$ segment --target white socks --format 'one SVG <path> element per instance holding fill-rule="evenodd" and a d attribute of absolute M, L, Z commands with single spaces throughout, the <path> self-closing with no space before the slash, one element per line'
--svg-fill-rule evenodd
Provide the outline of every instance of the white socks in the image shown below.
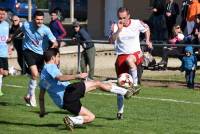
<path fill-rule="evenodd" d="M 82 125 L 84 122 L 84 120 L 82 116 L 77 116 L 75 117 L 69 117 L 75 125 Z"/>
<path fill-rule="evenodd" d="M 31 96 L 35 96 L 35 90 L 37 86 L 37 80 L 30 79 L 28 88 L 28 92 L 29 98 Z"/>
<path fill-rule="evenodd" d="M 124 111 L 124 105 L 123 100 L 124 102 L 124 96 L 118 94 L 117 97 L 117 101 L 118 113 L 123 113 Z"/>
<path fill-rule="evenodd" d="M 130 69 L 129 71 L 133 79 L 133 82 L 134 86 L 138 86 L 138 82 L 137 69 Z"/>
<path fill-rule="evenodd" d="M 117 94 L 123 95 L 123 97 L 126 93 L 128 91 L 124 88 L 118 86 L 112 85 L 112 87 L 110 91 L 111 92 Z"/>
<path fill-rule="evenodd" d="M 3 75 L 0 75 L 0 91 L 1 93 L 2 83 Z"/>

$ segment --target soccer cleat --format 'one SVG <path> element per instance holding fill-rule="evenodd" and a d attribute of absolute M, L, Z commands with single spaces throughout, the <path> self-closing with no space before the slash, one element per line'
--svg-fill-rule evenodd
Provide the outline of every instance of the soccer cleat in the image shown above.
<path fill-rule="evenodd" d="M 131 90 L 130 92 L 129 88 L 124 96 L 126 100 L 127 99 L 129 99 L 133 94 Z"/>
<path fill-rule="evenodd" d="M 133 96 L 139 94 L 139 93 L 141 89 L 141 87 L 137 86 L 136 87 L 134 86 L 132 90 L 133 90 Z"/>
<path fill-rule="evenodd" d="M 34 95 L 30 97 L 30 104 L 32 107 L 36 107 L 37 106 L 35 96 Z"/>
<path fill-rule="evenodd" d="M 118 120 L 122 120 L 123 118 L 123 113 L 117 113 L 117 118 Z"/>
<path fill-rule="evenodd" d="M 132 88 L 128 88 L 126 94 L 123 96 L 127 99 L 128 99 L 132 96 L 139 94 L 139 93 L 141 89 L 140 87 L 130 87 Z"/>
<path fill-rule="evenodd" d="M 24 99 L 26 103 L 26 106 L 31 106 L 30 101 L 30 97 L 24 96 Z"/>
<path fill-rule="evenodd" d="M 75 130 L 74 129 L 74 124 L 70 118 L 68 117 L 70 116 L 66 116 L 66 118 L 65 116 L 63 120 L 64 122 L 66 127 L 71 131 Z"/>
<path fill-rule="evenodd" d="M 4 95 L 2 91 L 0 91 L 0 96 L 3 96 Z"/>

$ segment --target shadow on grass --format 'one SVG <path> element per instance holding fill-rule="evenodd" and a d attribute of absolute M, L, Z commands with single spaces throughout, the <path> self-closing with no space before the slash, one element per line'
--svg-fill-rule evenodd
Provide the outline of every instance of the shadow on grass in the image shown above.
<path fill-rule="evenodd" d="M 4 102 L 0 102 L 0 106 L 25 106 L 25 104 L 17 103 Z"/>
<path fill-rule="evenodd" d="M 67 111 L 49 111 L 45 113 L 48 114 L 61 114 L 66 115 L 71 113 Z M 39 111 L 31 111 L 34 113 L 39 114 Z"/>
<path fill-rule="evenodd" d="M 3 106 L 9 106 L 11 104 L 8 102 L 0 102 L 0 105 Z"/>
<path fill-rule="evenodd" d="M 97 116 L 96 118 L 108 120 L 118 120 L 116 118 L 112 117 L 105 117 Z"/>
<path fill-rule="evenodd" d="M 61 125 L 64 125 L 62 124 L 55 124 L 51 123 L 47 124 L 38 124 L 24 123 L 11 122 L 7 121 L 0 121 L 0 124 L 9 125 L 23 126 L 27 126 L 40 127 L 57 127 Z"/>

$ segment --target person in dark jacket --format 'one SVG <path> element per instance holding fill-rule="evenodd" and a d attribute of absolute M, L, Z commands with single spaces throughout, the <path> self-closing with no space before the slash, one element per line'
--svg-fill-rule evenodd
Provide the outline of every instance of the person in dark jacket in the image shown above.
<path fill-rule="evenodd" d="M 53 10 L 53 12 L 52 10 L 50 14 L 51 16 L 51 21 L 49 25 L 50 28 L 53 34 L 56 38 L 58 40 L 59 46 L 60 48 L 60 46 L 64 46 L 65 44 L 65 42 L 61 41 L 60 40 L 65 38 L 67 35 L 67 33 L 64 28 L 61 22 L 58 18 L 58 12 L 57 10 Z"/>
<path fill-rule="evenodd" d="M 185 71 L 185 76 L 188 89 L 189 88 L 193 89 L 194 87 L 194 81 L 197 63 L 197 61 L 196 57 L 193 53 L 193 47 L 191 46 L 187 46 L 185 49 L 185 55 L 182 60 L 181 71 Z"/>
<path fill-rule="evenodd" d="M 177 16 L 179 15 L 179 7 L 177 3 L 175 2 L 173 1 L 175 0 L 168 0 L 168 1 L 165 7 L 165 12 L 166 24 L 168 32 L 168 38 L 171 38 L 172 34 L 172 29 L 173 27 L 176 23 Z"/>
<path fill-rule="evenodd" d="M 81 67 L 81 72 L 87 72 L 87 64 L 89 67 L 89 79 L 93 79 L 94 74 L 95 62 L 95 57 L 96 51 L 94 46 L 94 42 L 93 44 L 92 41 L 91 37 L 87 31 L 82 27 L 81 27 L 79 22 L 77 21 L 76 20 L 73 24 L 73 26 L 75 33 L 73 39 L 82 46 L 83 50 L 82 54 L 81 55 L 81 59 L 80 63 Z"/>
<path fill-rule="evenodd" d="M 150 18 L 149 17 L 149 21 L 152 33 L 152 40 L 155 41 L 163 41 L 167 39 L 166 34 L 167 30 L 166 32 L 166 22 L 164 14 L 165 8 L 165 0 L 154 0 L 152 3 L 152 14 Z"/>
<path fill-rule="evenodd" d="M 15 50 L 16 48 L 17 56 L 17 60 L 19 65 L 21 69 L 21 74 L 26 74 L 26 73 L 28 70 L 25 64 L 23 53 L 23 49 L 22 49 L 23 47 L 22 43 L 23 37 L 24 36 L 21 30 L 21 25 L 22 25 L 20 21 L 20 18 L 18 16 L 14 15 L 12 18 L 12 25 L 9 32 L 11 34 L 9 35 L 11 39 L 14 34 L 15 36 L 13 39 L 13 43 Z M 17 35 L 15 35 L 16 33 Z"/>
<path fill-rule="evenodd" d="M 188 7 L 191 1 L 192 0 L 182 0 L 181 14 L 181 29 L 184 33 L 185 32 L 185 28 L 187 24 L 186 18 L 187 16 Z"/>

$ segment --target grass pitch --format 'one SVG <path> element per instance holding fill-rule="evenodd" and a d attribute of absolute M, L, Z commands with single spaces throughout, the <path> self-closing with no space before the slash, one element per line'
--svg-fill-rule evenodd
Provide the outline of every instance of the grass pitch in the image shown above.
<path fill-rule="evenodd" d="M 113 133 L 118 134 L 200 134 L 200 92 L 187 89 L 175 89 L 142 87 L 143 89 L 139 95 L 128 100 L 125 100 L 125 105 L 124 120 L 116 120 L 116 96 L 111 94 L 99 91 L 90 93 L 82 100 L 84 106 L 91 110 L 96 116 L 95 122 L 77 127 L 73 133 L 76 134 L 109 134 Z M 56 107 L 46 93 L 46 111 L 49 113 L 43 118 L 39 118 L 38 114 L 39 108 L 33 108 L 25 106 L 23 98 L 27 90 L 26 87 L 28 80 L 26 76 L 17 76 L 13 77 L 9 76 L 3 80 L 3 91 L 5 95 L 0 98 L 0 133 L 4 134 L 63 134 L 70 133 L 65 127 L 62 120 L 65 114 L 70 114 Z M 17 85 L 22 87 L 13 87 L 13 85 Z M 37 94 L 39 93 L 39 89 L 36 90 Z"/>

